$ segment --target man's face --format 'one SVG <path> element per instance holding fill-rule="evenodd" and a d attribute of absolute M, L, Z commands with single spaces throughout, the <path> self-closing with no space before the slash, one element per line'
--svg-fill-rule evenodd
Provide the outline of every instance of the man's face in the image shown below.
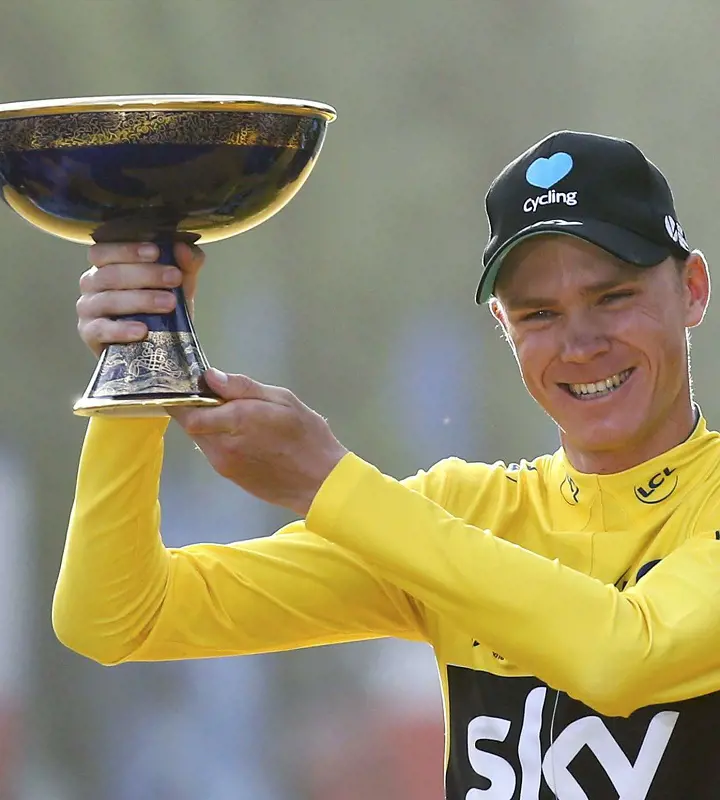
<path fill-rule="evenodd" d="M 689 405 L 689 380 L 687 358 L 686 329 L 700 323 L 707 303 L 709 286 L 702 256 L 692 256 L 682 274 L 671 259 L 651 269 L 630 266 L 595 246 L 568 236 L 537 236 L 517 246 L 506 258 L 496 285 L 497 300 L 491 308 L 506 330 L 528 391 L 560 427 L 565 447 L 584 454 L 643 446 L 647 440 L 657 438 L 662 426 L 681 426 Z"/>

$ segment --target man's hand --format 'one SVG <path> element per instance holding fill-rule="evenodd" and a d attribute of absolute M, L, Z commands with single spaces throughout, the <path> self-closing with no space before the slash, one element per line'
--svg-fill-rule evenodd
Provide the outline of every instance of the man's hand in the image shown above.
<path fill-rule="evenodd" d="M 186 408 L 168 409 L 170 413 L 193 439 L 216 471 L 250 493 L 270 503 L 285 507 L 304 517 L 321 485 L 347 451 L 335 437 L 325 419 L 302 403 L 287 389 L 261 384 L 243 375 L 228 375 L 210 369 L 205 375 L 209 387 L 226 401 L 222 406 L 210 408 Z"/>
<path fill-rule="evenodd" d="M 80 280 L 81 295 L 77 302 L 78 330 L 82 339 L 98 357 L 107 344 L 139 341 L 145 338 L 148 328 L 141 322 L 114 319 L 122 315 L 144 313 L 167 313 L 173 310 L 176 298 L 169 290 L 182 284 L 190 312 L 199 273 L 204 261 L 204 254 L 199 248 L 181 244 L 176 245 L 174 253 L 180 267 L 155 264 L 160 253 L 155 244 L 96 244 L 89 249 L 88 260 L 93 266 L 83 274 Z"/>
<path fill-rule="evenodd" d="M 304 516 L 323 481 L 347 451 L 335 438 L 325 420 L 302 403 L 286 389 L 261 384 L 241 375 L 228 376 L 211 369 L 205 376 L 210 388 L 227 402 L 220 407 L 172 409 L 172 415 L 199 446 L 217 472 L 259 498 L 284 507 Z M 116 319 L 121 315 L 144 313 L 168 313 L 174 308 L 175 296 L 167 290 L 182 285 L 191 311 L 199 272 L 204 262 L 204 253 L 198 248 L 178 243 L 175 254 L 179 267 L 157 265 L 158 247 L 151 244 L 97 244 L 90 248 L 88 259 L 93 266 L 80 279 L 81 295 L 77 303 L 78 329 L 83 340 L 98 357 L 107 344 L 139 341 L 145 338 L 148 329 L 141 322 Z"/>

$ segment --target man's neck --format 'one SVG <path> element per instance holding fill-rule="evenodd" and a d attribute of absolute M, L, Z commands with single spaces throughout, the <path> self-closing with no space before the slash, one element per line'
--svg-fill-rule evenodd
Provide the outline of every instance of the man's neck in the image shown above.
<path fill-rule="evenodd" d="M 699 416 L 699 411 L 693 403 L 688 402 L 687 406 L 669 417 L 658 431 L 650 437 L 617 450 L 595 451 L 587 451 L 574 446 L 561 431 L 560 439 L 568 461 L 578 472 L 588 474 L 613 474 L 628 470 L 667 452 L 687 440 L 695 429 Z"/>

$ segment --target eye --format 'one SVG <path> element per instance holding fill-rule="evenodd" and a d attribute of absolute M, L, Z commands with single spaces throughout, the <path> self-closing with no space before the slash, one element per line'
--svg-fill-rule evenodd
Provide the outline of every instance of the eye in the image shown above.
<path fill-rule="evenodd" d="M 608 293 L 604 295 L 600 298 L 600 303 L 603 304 L 611 303 L 615 301 L 627 298 L 632 296 L 636 293 L 632 290 L 623 290 Z"/>
<path fill-rule="evenodd" d="M 545 321 L 550 319 L 555 316 L 555 312 L 548 309 L 540 309 L 521 316 L 521 321 Z"/>

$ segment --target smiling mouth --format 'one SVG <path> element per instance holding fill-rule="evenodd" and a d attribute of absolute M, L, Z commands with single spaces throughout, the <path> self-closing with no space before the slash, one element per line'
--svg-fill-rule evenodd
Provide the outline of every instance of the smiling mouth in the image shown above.
<path fill-rule="evenodd" d="M 577 399 L 586 400 L 592 400 L 601 398 L 610 395 L 624 384 L 635 369 L 631 368 L 615 374 L 603 380 L 591 383 L 583 383 L 561 384 L 568 393 Z"/>

